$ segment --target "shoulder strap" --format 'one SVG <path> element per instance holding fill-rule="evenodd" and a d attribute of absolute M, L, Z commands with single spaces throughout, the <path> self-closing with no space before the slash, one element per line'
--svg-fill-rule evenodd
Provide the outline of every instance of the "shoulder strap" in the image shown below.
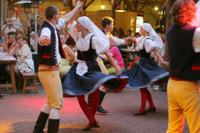
<path fill-rule="evenodd" d="M 145 39 L 143 43 L 143 46 L 144 48 L 144 44 L 147 39 L 153 40 L 149 37 L 148 37 L 146 38 Z"/>
<path fill-rule="evenodd" d="M 93 34 L 90 38 L 90 45 L 89 49 L 92 49 L 92 39 L 94 36 Z"/>

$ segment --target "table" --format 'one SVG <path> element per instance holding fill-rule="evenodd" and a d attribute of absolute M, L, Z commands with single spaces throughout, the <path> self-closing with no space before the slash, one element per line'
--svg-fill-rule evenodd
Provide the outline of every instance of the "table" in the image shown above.
<path fill-rule="evenodd" d="M 122 55 L 124 59 L 126 67 L 127 65 L 128 67 L 130 60 L 135 60 L 136 57 L 138 53 L 138 51 L 130 49 L 124 48 L 122 48 L 119 50 L 127 54 L 123 55 Z M 129 57 L 131 56 L 134 57 L 130 59 Z"/>
<path fill-rule="evenodd" d="M 1 64 L 5 64 L 9 65 L 11 80 L 11 84 L 0 84 L 0 88 L 13 88 L 13 93 L 16 93 L 17 90 L 16 89 L 15 75 L 14 72 L 14 64 L 16 63 L 16 59 L 13 58 L 13 59 L 6 60 L 2 59 L 0 59 L 0 66 Z"/>

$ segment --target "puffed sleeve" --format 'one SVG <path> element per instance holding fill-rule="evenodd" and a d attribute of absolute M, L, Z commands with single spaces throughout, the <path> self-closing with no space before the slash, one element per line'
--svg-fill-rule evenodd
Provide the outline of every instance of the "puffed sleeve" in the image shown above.
<path fill-rule="evenodd" d="M 41 31 L 41 33 L 40 38 L 42 36 L 46 36 L 50 38 L 51 37 L 51 33 L 50 29 L 45 27 L 45 29 L 44 27 Z"/>
<path fill-rule="evenodd" d="M 147 53 L 149 53 L 154 49 L 156 49 L 160 51 L 161 50 L 161 46 L 157 43 L 154 41 L 150 39 L 146 39 L 144 43 L 145 49 Z"/>
<path fill-rule="evenodd" d="M 65 27 L 65 22 L 63 18 L 59 18 L 58 20 L 58 24 L 56 26 L 58 29 L 59 31 L 60 29 Z"/>
<path fill-rule="evenodd" d="M 95 37 L 97 36 L 93 37 L 92 41 L 92 45 L 93 47 L 96 51 L 96 52 L 98 55 L 101 54 L 105 53 L 108 49 L 109 50 L 110 45 L 108 41 L 109 40 L 106 40 L 100 37 Z"/>
<path fill-rule="evenodd" d="M 200 27 L 198 28 L 197 28 L 194 34 L 193 41 L 193 47 L 195 52 L 198 53 L 200 52 Z"/>
<path fill-rule="evenodd" d="M 113 45 L 119 46 L 120 45 L 124 45 L 125 44 L 125 40 L 111 35 L 109 39 L 110 39 L 110 44 Z"/>
<path fill-rule="evenodd" d="M 67 27 L 69 30 L 69 34 L 71 35 L 75 42 L 77 42 L 78 36 L 78 32 L 76 31 L 76 27 L 75 26 L 77 22 L 76 21 L 72 21 L 74 22 L 68 24 Z"/>

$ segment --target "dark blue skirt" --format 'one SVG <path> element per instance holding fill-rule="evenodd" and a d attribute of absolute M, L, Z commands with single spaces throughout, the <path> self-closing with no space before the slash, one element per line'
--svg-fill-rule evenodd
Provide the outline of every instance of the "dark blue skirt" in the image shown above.
<path fill-rule="evenodd" d="M 76 74 L 76 68 L 78 64 L 79 63 L 75 63 L 71 69 L 68 72 L 63 79 L 63 85 L 62 83 L 63 88 L 63 92 L 64 96 L 73 96 L 89 94 L 95 91 L 102 85 L 112 91 L 121 91 L 126 85 L 128 81 L 128 77 L 126 76 L 112 75 L 108 75 L 100 72 L 100 69 L 96 61 L 90 61 L 92 62 L 87 62 L 88 70 L 88 72 L 82 76 Z"/>
<path fill-rule="evenodd" d="M 165 79 L 169 77 L 169 73 L 164 69 L 160 67 L 156 64 L 152 58 L 146 58 L 140 57 L 139 64 L 135 66 L 128 70 L 124 70 L 122 73 L 122 75 L 125 75 L 129 77 L 129 78 L 128 82 L 127 87 L 136 89 L 149 87 L 152 84 L 160 80 Z"/>

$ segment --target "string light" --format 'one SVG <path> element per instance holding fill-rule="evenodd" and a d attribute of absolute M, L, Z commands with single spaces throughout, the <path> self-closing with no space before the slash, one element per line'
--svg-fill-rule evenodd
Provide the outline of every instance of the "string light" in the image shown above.
<path fill-rule="evenodd" d="M 102 0 L 101 9 L 104 9 L 105 7 L 104 3 L 103 5 L 103 0 Z"/>
<path fill-rule="evenodd" d="M 158 11 L 159 9 L 156 5 L 154 8 L 155 11 Z"/>

